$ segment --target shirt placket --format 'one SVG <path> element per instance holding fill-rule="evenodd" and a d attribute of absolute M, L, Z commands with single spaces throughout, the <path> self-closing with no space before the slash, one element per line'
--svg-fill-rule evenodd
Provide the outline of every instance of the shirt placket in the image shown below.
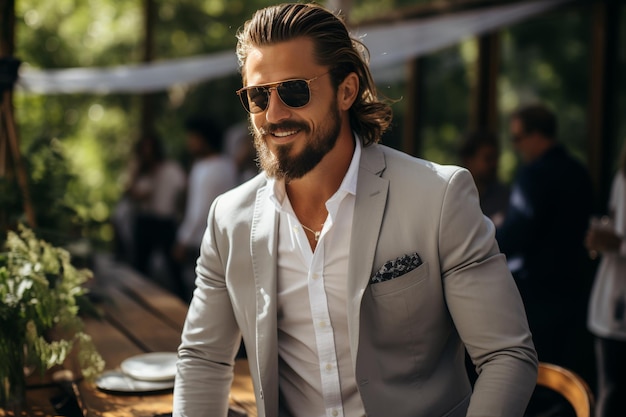
<path fill-rule="evenodd" d="M 343 408 L 341 400 L 341 393 L 338 364 L 335 347 L 334 335 L 329 312 L 326 292 L 324 282 L 324 240 L 332 224 L 332 219 L 327 219 L 314 253 L 312 252 L 304 230 L 300 227 L 294 227 L 294 231 L 298 230 L 296 241 L 307 265 L 309 264 L 307 282 L 310 305 L 317 350 L 321 380 L 322 392 L 327 417 L 344 417 Z"/>
<path fill-rule="evenodd" d="M 311 311 L 315 332 L 323 394 L 327 417 L 333 417 L 343 416 L 340 384 L 333 329 L 331 322 L 324 282 L 323 268 L 324 252 L 323 236 L 313 255 L 308 277 L 308 288 L 310 299 Z"/>

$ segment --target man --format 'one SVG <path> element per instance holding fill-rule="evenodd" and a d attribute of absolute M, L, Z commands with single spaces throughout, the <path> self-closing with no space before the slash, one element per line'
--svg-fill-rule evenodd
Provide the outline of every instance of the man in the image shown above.
<path fill-rule="evenodd" d="M 513 185 L 509 210 L 503 224 L 497 231 L 497 238 L 500 248 L 506 255 L 524 301 L 533 338 L 540 360 L 555 363 L 575 369 L 582 373 L 580 357 L 581 342 L 579 337 L 584 331 L 584 327 L 589 280 L 586 265 L 587 257 L 583 242 L 592 208 L 592 185 L 587 170 L 557 142 L 557 123 L 555 115 L 546 107 L 539 105 L 531 105 L 520 109 L 511 116 L 510 129 L 514 148 L 519 154 L 523 164 Z"/>
<path fill-rule="evenodd" d="M 480 205 L 483 213 L 493 221 L 496 227 L 501 224 L 508 207 L 509 188 L 498 180 L 498 168 L 500 148 L 497 138 L 493 133 L 480 131 L 473 131 L 466 134 L 463 138 L 459 153 L 461 165 L 469 170 L 473 177 L 479 194 Z"/>
<path fill-rule="evenodd" d="M 521 300 L 495 241 L 493 225 L 481 214 L 471 176 L 464 168 L 437 166 L 376 144 L 391 121 L 391 108 L 379 101 L 359 42 L 350 38 L 344 22 L 318 5 L 285 3 L 258 11 L 239 33 L 237 51 L 245 87 L 238 92 L 249 116 L 263 173 L 214 201 L 197 266 L 196 288 L 182 336 L 174 398 L 174 416 L 226 415 L 233 361 L 241 334 L 245 342 L 260 416 L 396 416 L 521 416 L 535 384 L 537 363 Z M 473 395 L 465 372 L 463 342 L 468 348 L 480 374 Z"/>
<path fill-rule="evenodd" d="M 187 301 L 191 296 L 191 289 L 193 278 L 193 269 L 199 253 L 210 207 L 216 197 L 237 185 L 237 171 L 233 160 L 222 152 L 223 148 L 222 133 L 215 123 L 209 119 L 198 117 L 192 117 L 185 122 L 185 129 L 187 137 L 187 148 L 193 160 L 192 167 L 190 172 L 185 211 L 183 220 L 177 231 L 176 244 L 173 250 L 173 257 L 183 265 L 182 284 L 182 298 Z"/>

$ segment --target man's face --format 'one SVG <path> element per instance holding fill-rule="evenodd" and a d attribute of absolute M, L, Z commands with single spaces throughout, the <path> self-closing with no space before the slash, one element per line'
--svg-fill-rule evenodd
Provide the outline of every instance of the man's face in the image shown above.
<path fill-rule="evenodd" d="M 317 166 L 324 156 L 333 149 L 341 128 L 341 122 L 335 90 L 332 86 L 327 67 L 321 66 L 314 61 L 313 41 L 305 38 L 299 38 L 294 40 L 252 49 L 244 66 L 246 86 L 260 85 L 288 80 L 317 78 L 309 83 L 310 97 L 308 104 L 298 108 L 289 107 L 282 102 L 275 89 L 270 90 L 270 96 L 267 108 L 259 113 L 249 114 L 254 132 L 254 141 L 261 167 L 270 176 L 287 180 L 300 178 Z"/>
<path fill-rule="evenodd" d="M 195 132 L 187 132 L 186 143 L 188 152 L 194 157 L 202 156 L 206 151 L 206 146 L 205 142 L 199 134 Z"/>
<path fill-rule="evenodd" d="M 474 178 L 477 182 L 483 182 L 487 183 L 493 181 L 497 178 L 498 162 L 498 151 L 496 147 L 488 144 L 485 144 L 480 147 L 473 156 L 469 157 L 465 162 L 465 165 L 472 174 Z"/>
<path fill-rule="evenodd" d="M 532 144 L 530 142 L 528 133 L 526 132 L 522 123 L 519 119 L 515 118 L 510 121 L 510 131 L 512 143 L 514 149 L 520 156 L 524 162 L 529 162 L 531 159 L 531 152 L 530 154 Z"/>

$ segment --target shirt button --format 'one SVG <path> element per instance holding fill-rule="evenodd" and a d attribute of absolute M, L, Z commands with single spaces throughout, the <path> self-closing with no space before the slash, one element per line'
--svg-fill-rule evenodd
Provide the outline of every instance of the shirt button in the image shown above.
<path fill-rule="evenodd" d="M 331 371 L 332 370 L 332 366 L 329 362 L 328 364 L 326 364 L 325 368 L 327 371 Z"/>
<path fill-rule="evenodd" d="M 326 326 L 326 322 L 325 321 L 321 321 L 320 323 L 319 321 L 319 326 L 320 328 L 324 328 Z"/>
<path fill-rule="evenodd" d="M 313 275 L 313 279 L 315 280 L 319 279 L 319 274 L 315 273 Z"/>
<path fill-rule="evenodd" d="M 336 417 L 339 414 L 337 410 L 332 410 L 332 416 Z"/>

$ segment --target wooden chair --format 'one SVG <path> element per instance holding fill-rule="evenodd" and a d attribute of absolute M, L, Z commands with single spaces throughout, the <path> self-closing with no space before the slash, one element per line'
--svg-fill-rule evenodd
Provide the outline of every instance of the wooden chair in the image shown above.
<path fill-rule="evenodd" d="M 594 409 L 594 399 L 593 394 L 588 385 L 580 376 L 573 372 L 560 366 L 548 363 L 539 362 L 537 385 L 545 387 L 558 393 L 564 397 L 570 404 L 576 413 L 576 417 L 593 417 Z"/>

